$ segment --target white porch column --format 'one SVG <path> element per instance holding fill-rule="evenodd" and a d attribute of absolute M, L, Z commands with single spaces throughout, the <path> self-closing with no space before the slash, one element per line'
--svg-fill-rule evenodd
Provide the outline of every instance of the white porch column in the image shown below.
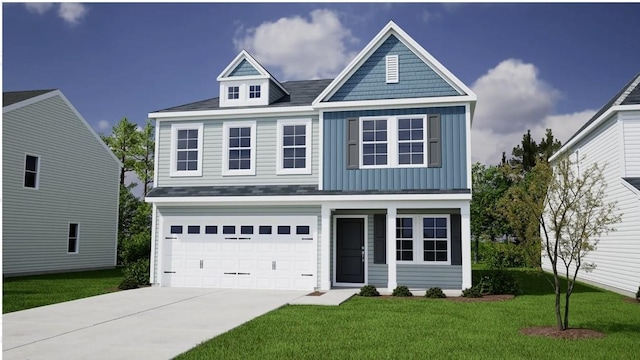
<path fill-rule="evenodd" d="M 330 232 L 331 208 L 324 203 L 321 208 L 321 233 L 320 240 L 321 244 L 320 248 L 321 253 L 320 276 L 320 290 L 330 290 L 331 286 L 330 273 L 330 257 L 331 259 L 330 246 L 331 236 Z"/>
<path fill-rule="evenodd" d="M 472 286 L 472 271 L 471 266 L 472 262 L 471 257 L 471 246 L 470 223 L 470 205 L 468 202 L 460 208 L 461 216 L 461 239 L 462 261 L 462 288 L 465 289 Z"/>
<path fill-rule="evenodd" d="M 388 283 L 387 288 L 390 290 L 396 289 L 397 285 L 396 253 L 396 225 L 397 207 L 387 207 L 387 219 L 386 232 L 387 244 L 386 248 L 387 252 L 386 257 L 387 261 L 388 273 Z"/>

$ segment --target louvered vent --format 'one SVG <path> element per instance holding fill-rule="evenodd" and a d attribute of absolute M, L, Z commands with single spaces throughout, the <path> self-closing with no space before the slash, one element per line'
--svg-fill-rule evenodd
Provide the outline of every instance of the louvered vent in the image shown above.
<path fill-rule="evenodd" d="M 386 57 L 386 83 L 399 83 L 399 66 L 398 55 L 390 55 Z"/>

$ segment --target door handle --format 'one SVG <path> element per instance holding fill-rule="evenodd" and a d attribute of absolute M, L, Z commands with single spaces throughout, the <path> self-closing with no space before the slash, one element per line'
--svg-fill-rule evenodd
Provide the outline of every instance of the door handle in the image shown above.
<path fill-rule="evenodd" d="M 177 273 L 174 271 L 164 271 L 165 274 L 172 273 Z"/>
<path fill-rule="evenodd" d="M 361 256 L 362 262 L 365 262 L 365 254 L 364 249 L 361 253 Z"/>
<path fill-rule="evenodd" d="M 200 269 L 204 268 L 203 267 L 203 260 L 200 260 Z"/>

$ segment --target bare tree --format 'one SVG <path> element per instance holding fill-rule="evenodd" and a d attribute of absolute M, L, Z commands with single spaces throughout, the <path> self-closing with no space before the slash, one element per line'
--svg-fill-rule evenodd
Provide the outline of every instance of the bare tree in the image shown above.
<path fill-rule="evenodd" d="M 523 186 L 513 187 L 507 192 L 511 201 L 504 203 L 506 210 L 512 209 L 514 213 L 527 212 L 538 220 L 543 253 L 549 260 L 553 273 L 553 285 L 555 293 L 555 312 L 558 328 L 563 331 L 569 328 L 569 320 L 570 298 L 573 291 L 577 275 L 580 270 L 588 272 L 593 270 L 597 264 L 587 262 L 587 255 L 597 247 L 601 235 L 615 230 L 614 225 L 621 221 L 621 215 L 616 213 L 616 202 L 606 202 L 606 184 L 601 167 L 595 163 L 578 173 L 576 164 L 566 156 L 557 160 L 552 169 L 546 161 L 538 161 L 526 178 Z M 566 279 L 567 287 L 564 296 L 564 311 L 562 311 L 562 297 L 561 278 Z M 518 221 L 514 217 L 511 221 Z"/>

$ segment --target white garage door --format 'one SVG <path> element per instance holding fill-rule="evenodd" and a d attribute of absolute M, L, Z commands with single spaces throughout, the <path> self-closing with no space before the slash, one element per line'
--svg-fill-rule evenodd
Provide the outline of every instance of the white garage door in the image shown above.
<path fill-rule="evenodd" d="M 162 276 L 162 286 L 258 289 L 290 289 L 313 290 L 317 283 L 317 244 L 317 218 L 308 216 L 282 216 L 274 217 L 252 216 L 243 217 L 231 216 L 195 216 L 181 217 L 173 216 L 163 218 L 163 242 L 161 266 Z"/>

